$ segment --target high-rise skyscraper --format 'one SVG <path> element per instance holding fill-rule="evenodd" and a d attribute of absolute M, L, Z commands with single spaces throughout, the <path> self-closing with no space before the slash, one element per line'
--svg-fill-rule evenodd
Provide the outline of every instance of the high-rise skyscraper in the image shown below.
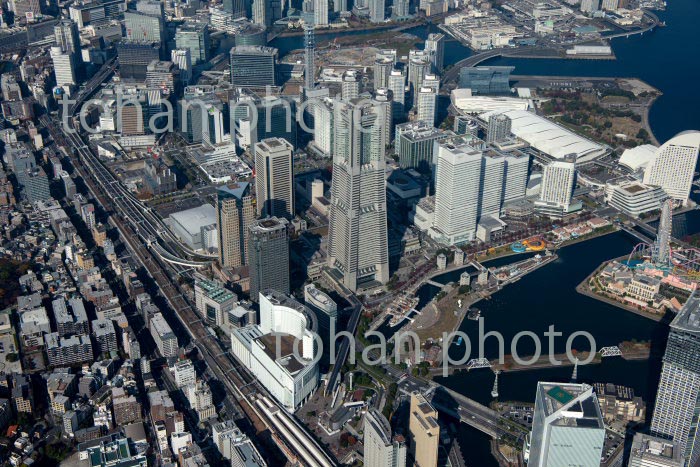
<path fill-rule="evenodd" d="M 408 73 L 408 79 L 410 87 L 410 90 L 413 94 L 413 105 L 417 104 L 417 95 L 423 84 L 424 77 L 430 70 L 431 65 L 429 55 L 424 51 L 412 50 L 409 52 Z"/>
<path fill-rule="evenodd" d="M 233 19 L 246 17 L 247 14 L 246 9 L 246 2 L 243 0 L 223 0 L 223 7 L 224 11 L 231 13 L 233 17 Z"/>
<path fill-rule="evenodd" d="M 248 229 L 255 219 L 255 202 L 250 192 L 250 186 L 246 181 L 228 185 L 217 189 L 217 222 L 219 253 L 219 261 L 223 267 L 239 267 L 248 264 Z"/>
<path fill-rule="evenodd" d="M 433 89 L 424 86 L 418 91 L 417 98 L 417 120 L 426 122 L 432 126 L 435 125 L 437 106 L 437 94 Z"/>
<path fill-rule="evenodd" d="M 500 142 L 510 138 L 511 134 L 511 119 L 504 114 L 495 114 L 490 116 L 489 115 L 486 141 L 489 143 Z"/>
<path fill-rule="evenodd" d="M 345 12 L 343 11 L 348 11 L 348 0 L 334 0 L 333 3 L 334 9 L 332 10 L 336 13 Z"/>
<path fill-rule="evenodd" d="M 657 230 L 657 235 L 654 244 L 652 259 L 654 263 L 660 266 L 671 267 L 671 252 L 670 243 L 672 231 L 672 200 L 667 200 L 662 205 L 661 213 Z"/>
<path fill-rule="evenodd" d="M 252 17 L 253 23 L 261 26 L 266 28 L 272 26 L 272 16 L 271 5 L 270 0 L 253 0 L 252 5 Z"/>
<path fill-rule="evenodd" d="M 328 6 L 329 0 L 314 0 L 313 4 L 314 14 L 314 22 L 315 26 L 322 27 L 327 27 L 329 23 L 329 15 Z"/>
<path fill-rule="evenodd" d="M 54 68 L 54 72 L 57 85 L 70 87 L 77 84 L 75 66 L 70 54 L 65 52 L 59 47 L 51 47 L 50 52 Z"/>
<path fill-rule="evenodd" d="M 671 198 L 686 203 L 689 197 L 700 145 L 700 131 L 687 131 L 678 134 L 659 147 L 654 156 L 645 169 L 643 183 L 647 185 L 661 186 Z"/>
<path fill-rule="evenodd" d="M 294 185 L 292 145 L 283 138 L 268 138 L 261 141 L 255 145 L 255 166 L 257 209 L 258 216 L 274 216 L 288 218 L 294 217 Z"/>
<path fill-rule="evenodd" d="M 394 0 L 393 5 L 393 18 L 404 18 L 410 16 L 410 0 Z"/>
<path fill-rule="evenodd" d="M 191 58 L 195 64 L 206 62 L 209 56 L 210 42 L 209 30 L 207 24 L 198 23 L 196 24 L 186 24 L 178 27 L 175 37 L 177 49 L 189 49 L 191 53 Z"/>
<path fill-rule="evenodd" d="M 591 386 L 584 384 L 566 384 L 539 382 L 537 388 L 531 436 L 528 467 L 560 467 L 570 465 L 582 467 L 598 467 L 606 438 L 605 427 L 597 398 Z"/>
<path fill-rule="evenodd" d="M 191 53 L 189 49 L 171 50 L 171 61 L 176 65 L 177 65 L 180 71 L 180 80 L 185 87 L 190 81 L 192 77 L 192 62 Z"/>
<path fill-rule="evenodd" d="M 385 0 L 369 0 L 369 5 L 370 21 L 374 23 L 379 23 L 385 21 Z"/>
<path fill-rule="evenodd" d="M 377 282 L 383 284 L 389 280 L 387 230 L 385 163 L 385 118 L 383 114 L 386 107 L 353 101 L 349 103 L 336 105 L 334 120 L 334 157 L 329 231 L 328 266 L 346 288 L 355 291 L 365 283 Z"/>
<path fill-rule="evenodd" d="M 389 86 L 389 77 L 394 67 L 396 58 L 395 51 L 393 55 L 384 54 L 383 51 L 376 54 L 373 70 L 374 72 L 374 87 L 375 89 Z"/>
<path fill-rule="evenodd" d="M 71 19 L 61 19 L 54 27 L 54 34 L 56 45 L 62 49 L 62 51 L 71 54 L 77 54 L 80 50 L 80 38 L 77 26 Z"/>
<path fill-rule="evenodd" d="M 438 33 L 430 33 L 425 43 L 425 50 L 428 54 L 433 67 L 433 71 L 439 74 L 442 70 L 444 61 L 444 48 L 445 38 L 444 34 Z"/>
<path fill-rule="evenodd" d="M 366 412 L 364 420 L 364 465 L 367 467 L 406 467 L 406 450 L 405 439 L 401 436 L 392 437 L 391 427 L 387 419 L 378 410 L 371 408 Z"/>
<path fill-rule="evenodd" d="M 263 88 L 268 85 L 271 86 L 276 86 L 276 70 L 278 55 L 278 49 L 270 47 L 260 46 L 237 46 L 230 49 L 230 61 L 231 83 L 238 87 L 259 87 Z"/>
<path fill-rule="evenodd" d="M 576 182 L 576 168 L 574 160 L 557 160 L 549 163 L 545 168 L 542 179 L 540 195 L 539 200 L 535 202 L 535 206 L 538 211 L 543 214 L 553 218 L 561 217 L 575 210 L 577 206 L 572 200 Z"/>
<path fill-rule="evenodd" d="M 421 120 L 402 124 L 396 126 L 395 151 L 399 158 L 399 164 L 401 168 L 408 169 L 416 169 L 423 173 L 429 173 L 433 163 L 433 157 L 436 147 L 436 142 L 442 140 L 446 137 L 445 133 L 438 130 L 428 123 Z"/>
<path fill-rule="evenodd" d="M 284 294 L 290 294 L 289 253 L 288 222 L 282 218 L 270 217 L 253 222 L 249 229 L 248 238 L 249 252 L 250 296 L 253 301 L 258 301 L 259 292 L 266 289 L 271 289 Z"/>
<path fill-rule="evenodd" d="M 392 112 L 394 121 L 399 121 L 403 120 L 406 109 L 405 104 L 405 99 L 406 77 L 403 71 L 399 70 L 392 70 L 390 74 L 388 87 L 392 90 L 393 94 Z"/>
<path fill-rule="evenodd" d="M 163 15 L 148 14 L 134 11 L 128 11 L 124 13 L 126 32 L 126 36 L 128 40 L 150 43 L 160 43 L 164 48 L 165 36 L 165 25 Z"/>
<path fill-rule="evenodd" d="M 663 360 L 662 369 L 651 426 L 651 434 L 677 443 L 687 466 L 696 466 L 700 457 L 700 436 L 697 415 L 700 411 L 700 293 L 695 290 L 672 321 Z"/>
<path fill-rule="evenodd" d="M 438 414 L 434 407 L 428 402 L 423 394 L 415 392 L 411 394 L 409 424 L 410 445 L 409 450 L 411 456 L 415 461 L 415 465 L 421 467 L 437 467 L 438 461 L 438 452 L 440 437 L 440 428 L 437 422 Z"/>
<path fill-rule="evenodd" d="M 308 0 L 303 2 L 304 13 L 304 35 L 305 57 L 305 87 L 307 91 L 313 89 L 315 85 L 315 75 L 316 71 L 315 66 L 315 19 L 313 11 L 307 11 L 312 7 L 312 3 Z"/>
<path fill-rule="evenodd" d="M 343 73 L 341 87 L 341 96 L 343 100 L 348 101 L 355 99 L 359 96 L 360 86 L 360 73 L 356 70 L 348 70 Z"/>

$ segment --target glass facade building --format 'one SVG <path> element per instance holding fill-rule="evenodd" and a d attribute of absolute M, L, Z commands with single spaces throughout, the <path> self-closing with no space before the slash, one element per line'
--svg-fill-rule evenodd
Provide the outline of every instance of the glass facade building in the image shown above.
<path fill-rule="evenodd" d="M 487 95 L 510 94 L 510 75 L 515 68 L 511 66 L 471 67 L 465 67 L 460 68 L 459 79 L 459 88 L 470 88 L 474 94 Z"/>

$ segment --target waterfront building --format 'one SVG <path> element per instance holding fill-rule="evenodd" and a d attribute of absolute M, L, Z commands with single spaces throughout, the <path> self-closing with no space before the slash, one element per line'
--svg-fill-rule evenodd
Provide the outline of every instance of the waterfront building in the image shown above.
<path fill-rule="evenodd" d="M 440 427 L 438 424 L 438 414 L 434 407 L 428 402 L 423 394 L 415 392 L 411 394 L 409 424 L 410 453 L 415 462 L 415 465 L 421 467 L 437 467 L 438 463 L 438 453 L 440 438 Z"/>
<path fill-rule="evenodd" d="M 433 68 L 433 72 L 438 73 L 442 72 L 444 61 L 444 53 L 445 35 L 441 33 L 431 33 L 426 40 L 424 50 L 428 51 Z"/>
<path fill-rule="evenodd" d="M 483 151 L 465 143 L 443 143 L 438 147 L 436 178 L 434 220 L 428 234 L 436 240 L 447 245 L 459 244 L 472 240 L 476 230 L 480 192 Z"/>
<path fill-rule="evenodd" d="M 521 200 L 525 198 L 527 194 L 527 186 L 530 162 L 530 156 L 523 153 L 514 152 L 504 154 L 505 169 L 502 202 L 502 212 L 505 205 L 514 201 Z"/>
<path fill-rule="evenodd" d="M 580 11 L 584 13 L 591 14 L 597 12 L 600 8 L 600 0 L 581 0 Z"/>
<path fill-rule="evenodd" d="M 573 194 L 576 184 L 576 171 L 575 162 L 571 160 L 558 160 L 550 163 L 545 167 L 542 179 L 540 197 L 535 203 L 535 207 L 541 214 L 546 215 L 552 218 L 560 218 L 576 210 L 582 208 L 580 202 L 572 202 Z"/>
<path fill-rule="evenodd" d="M 250 186 L 246 181 L 228 185 L 217 189 L 217 223 L 219 254 L 219 261 L 223 267 L 239 267 L 247 264 L 248 249 L 247 232 L 255 217 L 255 201 L 250 192 Z"/>
<path fill-rule="evenodd" d="M 234 329 L 231 334 L 231 351 L 276 400 L 280 402 L 286 409 L 292 412 L 311 396 L 318 383 L 318 365 L 314 360 L 317 352 L 313 340 L 313 333 L 317 332 L 317 324 L 313 315 L 306 307 L 284 294 L 269 289 L 260 292 L 260 324 Z M 298 358 L 292 353 L 296 341 L 301 341 Z"/>
<path fill-rule="evenodd" d="M 493 114 L 488 119 L 487 138 L 486 143 L 493 143 L 505 141 L 511 137 L 511 120 L 507 115 L 501 114 Z"/>
<path fill-rule="evenodd" d="M 460 68 L 459 77 L 459 88 L 470 88 L 473 94 L 488 95 L 510 94 L 510 75 L 515 68 L 511 66 L 489 66 L 465 67 Z"/>
<path fill-rule="evenodd" d="M 376 107 L 370 104 L 357 101 L 336 106 L 334 118 L 334 154 L 327 264 L 331 271 L 348 289 L 355 291 L 363 284 L 379 283 L 384 284 L 389 280 L 386 200 L 385 155 L 386 128 L 384 124 L 384 107 Z"/>
<path fill-rule="evenodd" d="M 636 433 L 633 439 L 629 460 L 627 467 L 682 467 L 685 465 L 681 450 L 680 451 L 678 443 L 662 438 L 655 437 L 644 433 Z"/>
<path fill-rule="evenodd" d="M 228 319 L 228 314 L 236 305 L 237 299 L 237 295 L 231 291 L 225 288 L 223 284 L 217 281 L 200 278 L 195 280 L 195 299 L 197 311 L 205 319 L 207 323 L 213 326 L 222 326 Z"/>
<path fill-rule="evenodd" d="M 230 61 L 231 83 L 238 87 L 256 87 L 275 86 L 277 82 L 276 75 L 277 71 L 278 49 L 264 46 L 235 46 L 230 51 Z"/>
<path fill-rule="evenodd" d="M 270 216 L 284 217 L 290 220 L 294 215 L 294 185 L 292 145 L 283 138 L 267 138 L 255 144 L 255 171 L 257 206 L 257 215 L 265 217 Z"/>
<path fill-rule="evenodd" d="M 582 467 L 599 467 L 606 436 L 604 422 L 596 396 L 591 386 L 584 384 L 570 384 L 538 382 L 532 428 L 530 436 L 530 445 L 528 467 L 559 467 L 567 465 L 576 465 Z"/>
<path fill-rule="evenodd" d="M 392 110 L 392 116 L 394 121 L 401 121 L 404 117 L 405 112 L 406 84 L 406 77 L 404 71 L 395 69 L 390 72 L 388 80 L 388 86 L 392 91 L 393 95 Z"/>
<path fill-rule="evenodd" d="M 208 25 L 201 23 L 187 23 L 177 28 L 175 37 L 177 49 L 186 49 L 190 50 L 192 61 L 196 64 L 207 62 L 209 58 L 209 50 L 211 46 Z"/>
<path fill-rule="evenodd" d="M 643 183 L 647 185 L 661 186 L 671 199 L 687 203 L 689 197 L 700 146 L 700 131 L 687 131 L 678 134 L 658 148 L 654 157 L 645 168 Z"/>
<path fill-rule="evenodd" d="M 668 197 L 665 191 L 659 186 L 651 186 L 643 184 L 632 178 L 624 178 L 620 180 L 615 180 L 607 183 L 605 189 L 605 201 L 611 206 L 632 217 L 638 218 L 645 214 L 659 210 L 662 204 Z"/>
<path fill-rule="evenodd" d="M 390 425 L 387 419 L 377 409 L 371 408 L 364 414 L 364 437 L 363 441 L 364 449 L 363 457 L 365 467 L 406 467 L 406 450 L 405 439 L 400 435 L 392 438 L 392 434 Z"/>
<path fill-rule="evenodd" d="M 651 426 L 651 434 L 674 441 L 678 446 L 686 465 L 695 466 L 700 458 L 700 437 L 698 431 L 697 414 L 700 409 L 700 340 L 700 293 L 695 290 L 672 321 L 662 365 L 662 369 Z"/>
<path fill-rule="evenodd" d="M 636 396 L 633 389 L 625 386 L 610 384 L 595 383 L 594 387 L 604 419 L 610 424 L 616 421 L 620 421 L 624 423 L 644 423 L 646 414 L 646 405 L 641 397 Z"/>
<path fill-rule="evenodd" d="M 249 248 L 250 294 L 252 300 L 256 301 L 260 291 L 270 288 L 287 295 L 290 290 L 288 221 L 284 218 L 270 217 L 255 221 L 250 225 L 248 242 Z"/>
<path fill-rule="evenodd" d="M 418 121 L 401 124 L 396 126 L 395 150 L 399 160 L 399 164 L 402 169 L 416 169 L 423 173 L 429 173 L 433 163 L 434 155 L 437 150 L 437 143 L 443 140 L 447 137 L 445 133 L 435 128 L 427 122 L 418 120 Z"/>

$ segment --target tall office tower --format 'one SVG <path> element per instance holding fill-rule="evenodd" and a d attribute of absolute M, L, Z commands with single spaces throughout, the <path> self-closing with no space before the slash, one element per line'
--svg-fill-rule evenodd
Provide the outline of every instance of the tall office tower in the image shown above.
<path fill-rule="evenodd" d="M 77 84 L 76 75 L 74 64 L 70 54 L 65 52 L 59 47 L 51 47 L 50 52 L 54 68 L 54 72 L 56 80 L 56 84 L 59 86 L 73 86 Z"/>
<path fill-rule="evenodd" d="M 417 121 L 423 121 L 433 126 L 435 126 L 437 102 L 437 93 L 432 89 L 427 87 L 423 87 L 418 91 L 417 98 Z"/>
<path fill-rule="evenodd" d="M 581 0 L 580 10 L 581 12 L 590 14 L 594 13 L 599 10 L 600 0 Z"/>
<path fill-rule="evenodd" d="M 572 211 L 572 199 L 576 181 L 576 170 L 575 163 L 570 160 L 557 160 L 549 163 L 545 168 L 542 179 L 540 196 L 538 201 L 535 202 L 535 206 L 538 211 L 551 217 L 560 217 Z"/>
<path fill-rule="evenodd" d="M 177 28 L 175 37 L 177 49 L 190 49 L 192 59 L 195 64 L 203 63 L 208 61 L 210 46 L 211 48 L 209 30 L 207 24 L 198 23 L 196 24 L 185 24 Z"/>
<path fill-rule="evenodd" d="M 343 73 L 342 77 L 341 90 L 341 97 L 343 100 L 348 102 L 359 97 L 360 87 L 360 73 L 356 70 L 348 70 Z"/>
<path fill-rule="evenodd" d="M 276 86 L 276 68 L 278 56 L 278 49 L 270 47 L 258 46 L 235 46 L 230 51 L 230 61 L 231 83 L 238 87 L 255 87 Z"/>
<path fill-rule="evenodd" d="M 392 434 L 390 425 L 387 419 L 378 410 L 371 408 L 365 413 L 364 424 L 364 463 L 365 467 L 406 467 L 406 449 L 405 440 L 402 436 L 398 435 L 392 438 Z"/>
<path fill-rule="evenodd" d="M 662 204 L 661 213 L 657 230 L 657 235 L 654 244 L 652 260 L 657 265 L 669 267 L 671 266 L 671 254 L 670 241 L 672 233 L 672 201 L 668 200 Z"/>
<path fill-rule="evenodd" d="M 477 67 L 461 67 L 459 75 L 459 88 L 467 88 L 471 89 L 473 94 L 489 95 L 496 94 L 510 94 L 510 74 L 515 68 L 511 66 L 479 66 Z"/>
<path fill-rule="evenodd" d="M 192 77 L 192 64 L 191 53 L 189 49 L 177 49 L 171 51 L 171 61 L 179 68 L 180 72 L 180 81 L 184 86 L 188 85 Z"/>
<path fill-rule="evenodd" d="M 160 44 L 154 44 L 126 41 L 117 44 L 117 54 L 119 59 L 120 71 L 120 76 L 126 79 L 145 80 L 148 66 L 153 60 L 159 60 L 159 50 Z"/>
<path fill-rule="evenodd" d="M 250 298 L 257 303 L 260 290 L 271 289 L 284 294 L 289 294 L 290 290 L 288 221 L 284 218 L 270 217 L 253 222 L 249 229 L 249 239 Z"/>
<path fill-rule="evenodd" d="M 304 287 L 304 300 L 306 305 L 316 316 L 318 324 L 318 331 L 323 343 L 323 356 L 330 355 L 331 331 L 336 332 L 337 328 L 336 322 L 338 313 L 337 309 L 337 305 L 328 295 L 318 288 L 311 282 Z"/>
<path fill-rule="evenodd" d="M 265 217 L 271 216 L 282 217 L 289 219 L 294 216 L 294 185 L 292 145 L 283 138 L 267 138 L 255 144 L 255 175 L 256 183 L 257 215 Z"/>
<path fill-rule="evenodd" d="M 435 74 L 426 73 L 421 84 L 421 88 L 428 88 L 433 90 L 436 94 L 439 93 L 440 85 L 440 81 L 439 77 Z"/>
<path fill-rule="evenodd" d="M 392 112 L 394 121 L 402 121 L 405 114 L 405 98 L 406 94 L 405 90 L 406 84 L 406 77 L 403 71 L 399 70 L 392 70 L 390 74 L 388 87 L 393 91 L 393 99 Z"/>
<path fill-rule="evenodd" d="M 329 24 L 329 6 L 328 4 L 329 0 L 314 0 L 313 4 L 314 14 L 314 22 L 315 26 L 323 27 L 327 27 Z"/>
<path fill-rule="evenodd" d="M 398 18 L 404 18 L 410 16 L 410 0 L 394 0 L 393 5 L 393 17 Z"/>
<path fill-rule="evenodd" d="M 445 134 L 423 120 L 396 125 L 395 151 L 399 158 L 399 164 L 402 169 L 415 169 L 423 173 L 429 173 L 433 162 L 433 158 L 437 142 L 445 139 Z"/>
<path fill-rule="evenodd" d="M 417 101 L 417 92 L 421 89 L 423 80 L 426 73 L 428 73 L 430 69 L 430 63 L 429 56 L 423 51 L 411 50 L 409 54 L 408 79 L 410 87 L 410 90 L 413 94 L 413 105 L 415 105 Z"/>
<path fill-rule="evenodd" d="M 376 54 L 373 69 L 374 75 L 373 79 L 375 89 L 389 86 L 389 78 L 395 64 L 395 56 L 386 55 L 380 52 Z"/>
<path fill-rule="evenodd" d="M 678 445 L 687 466 L 696 466 L 700 456 L 700 436 L 697 415 L 700 410 L 700 292 L 694 291 L 671 323 L 669 335 L 663 360 L 662 369 L 651 426 L 651 434 L 674 441 Z"/>
<path fill-rule="evenodd" d="M 426 400 L 425 396 L 417 392 L 411 393 L 409 424 L 410 451 L 411 456 L 415 461 L 415 465 L 419 467 L 437 467 L 438 459 L 438 452 L 440 436 L 440 428 L 437 421 L 439 415 L 433 406 Z"/>
<path fill-rule="evenodd" d="M 69 19 L 61 19 L 54 27 L 54 34 L 56 45 L 61 48 L 63 52 L 70 54 L 78 54 L 81 48 L 80 45 L 80 37 L 76 23 Z"/>
<path fill-rule="evenodd" d="M 223 142 L 225 136 L 224 131 L 224 116 L 222 108 L 213 104 L 206 104 L 204 115 L 207 117 L 203 121 L 204 125 L 203 132 L 202 131 L 203 141 L 212 146 Z"/>
<path fill-rule="evenodd" d="M 617 11 L 619 7 L 619 0 L 603 0 L 602 5 L 602 10 L 609 11 Z"/>
<path fill-rule="evenodd" d="M 369 7 L 370 21 L 374 23 L 382 23 L 385 19 L 385 0 L 369 0 Z"/>
<path fill-rule="evenodd" d="M 633 440 L 627 467 L 684 467 L 684 462 L 683 455 L 679 447 L 678 443 L 646 434 L 642 433 L 636 433 Z"/>
<path fill-rule="evenodd" d="M 504 114 L 495 114 L 490 116 L 489 115 L 486 142 L 488 143 L 501 142 L 510 138 L 511 136 L 511 119 Z"/>
<path fill-rule="evenodd" d="M 700 147 L 700 131 L 687 131 L 678 134 L 659 147 L 654 156 L 645 169 L 643 184 L 659 186 L 673 199 L 687 203 Z"/>
<path fill-rule="evenodd" d="M 434 73 L 439 73 L 442 71 L 444 62 L 444 50 L 445 36 L 441 33 L 430 33 L 425 43 L 425 51 L 428 52 Z"/>
<path fill-rule="evenodd" d="M 253 23 L 261 26 L 266 28 L 272 26 L 272 16 L 271 5 L 270 0 L 253 0 L 252 5 L 252 19 Z"/>
<path fill-rule="evenodd" d="M 386 208 L 385 155 L 385 133 L 383 108 L 355 102 L 336 105 L 334 120 L 334 156 L 328 248 L 328 265 L 343 285 L 352 291 L 356 291 L 360 286 L 373 280 L 383 284 L 389 280 Z"/>
<path fill-rule="evenodd" d="M 430 236 L 440 242 L 449 245 L 460 244 L 473 239 L 475 234 L 480 200 L 480 186 L 482 166 L 482 151 L 467 144 L 460 144 L 444 143 L 439 146 L 437 160 L 434 223 L 429 232 Z"/>
<path fill-rule="evenodd" d="M 502 205 L 512 201 L 525 198 L 526 194 L 528 176 L 529 172 L 529 156 L 525 154 L 511 153 L 505 155 L 505 169 L 503 189 Z"/>
<path fill-rule="evenodd" d="M 126 11 L 124 15 L 126 31 L 126 36 L 128 40 L 150 43 L 160 43 L 164 48 L 165 38 L 165 24 L 162 12 L 158 14 L 149 14 L 131 11 Z"/>
<path fill-rule="evenodd" d="M 597 398 L 591 386 L 584 384 L 569 384 L 538 382 L 530 443 L 528 467 L 559 467 L 567 465 L 575 465 L 581 467 L 598 467 L 605 442 L 605 426 Z"/>
<path fill-rule="evenodd" d="M 173 62 L 167 61 L 162 61 L 154 60 L 147 66 L 146 81 L 146 86 L 151 89 L 157 89 L 162 91 L 166 94 L 174 92 L 175 86 L 175 75 L 177 72 Z"/>
<path fill-rule="evenodd" d="M 485 153 L 482 159 L 480 196 L 478 210 L 478 218 L 489 215 L 498 217 L 501 209 L 504 187 L 505 163 L 505 157 L 499 154 Z"/>
<path fill-rule="evenodd" d="M 244 0 L 223 0 L 223 4 L 222 4 L 224 11 L 228 12 L 232 14 L 233 19 L 241 18 L 245 18 L 247 14 L 246 3 Z"/>
<path fill-rule="evenodd" d="M 248 264 L 248 229 L 255 219 L 255 201 L 250 192 L 250 185 L 246 182 L 239 182 L 230 185 L 218 188 L 217 193 L 217 223 L 219 254 L 219 261 L 223 267 L 239 267 Z"/>
<path fill-rule="evenodd" d="M 314 13 L 306 11 L 304 15 L 305 20 L 304 25 L 305 66 L 305 86 L 307 90 L 313 89 L 315 84 L 315 75 L 316 71 L 315 66 L 315 36 Z M 310 2 L 308 1 L 303 4 L 308 9 Z"/>

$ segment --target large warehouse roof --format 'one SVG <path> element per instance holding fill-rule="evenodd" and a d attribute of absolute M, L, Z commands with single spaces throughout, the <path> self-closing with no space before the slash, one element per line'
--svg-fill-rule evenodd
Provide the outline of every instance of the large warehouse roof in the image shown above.
<path fill-rule="evenodd" d="M 490 116 L 501 113 L 511 118 L 511 131 L 514 135 L 530 144 L 531 146 L 554 159 L 562 159 L 566 156 L 572 154 L 576 155 L 578 163 L 587 162 L 604 155 L 607 151 L 606 147 L 581 136 L 557 124 L 546 118 L 527 111 L 520 110 L 494 111 L 481 114 L 480 118 L 487 121 Z"/>
<path fill-rule="evenodd" d="M 170 215 L 170 218 L 174 220 L 188 232 L 192 235 L 199 234 L 201 227 L 217 223 L 216 210 L 211 204 L 204 204 L 198 207 L 174 213 Z"/>

